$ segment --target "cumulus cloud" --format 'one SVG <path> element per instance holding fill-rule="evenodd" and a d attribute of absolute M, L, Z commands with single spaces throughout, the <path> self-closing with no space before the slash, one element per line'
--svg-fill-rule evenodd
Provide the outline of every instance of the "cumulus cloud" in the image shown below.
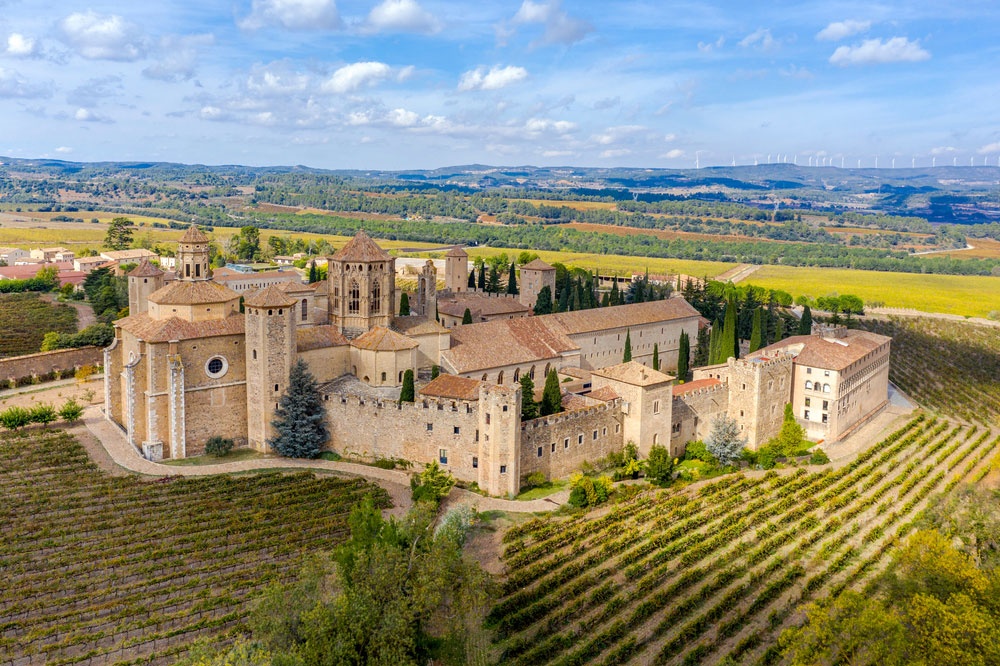
<path fill-rule="evenodd" d="M 37 42 L 34 38 L 18 33 L 11 33 L 7 39 L 5 50 L 3 52 L 7 55 L 15 57 L 29 57 L 37 54 Z"/>
<path fill-rule="evenodd" d="M 255 95 L 272 96 L 285 96 L 305 91 L 309 84 L 309 77 L 292 69 L 288 63 L 280 62 L 267 65 L 257 65 L 252 68 L 245 81 L 245 87 L 247 91 Z"/>
<path fill-rule="evenodd" d="M 685 156 L 685 152 L 680 149 L 673 149 L 660 156 L 661 158 L 672 159 L 676 159 L 681 158 Z"/>
<path fill-rule="evenodd" d="M 402 32 L 428 34 L 432 34 L 440 31 L 442 26 L 440 21 L 427 11 L 422 8 L 415 0 L 386 0 L 372 9 L 362 27 L 362 32 L 372 33 L 385 32 Z"/>
<path fill-rule="evenodd" d="M 349 64 L 337 69 L 322 85 L 322 91 L 339 94 L 353 92 L 361 88 L 373 85 L 390 77 L 393 68 L 382 62 L 367 61 Z"/>
<path fill-rule="evenodd" d="M 527 132 L 535 135 L 547 132 L 554 132 L 558 134 L 564 134 L 575 130 L 577 126 L 575 123 L 568 121 L 555 121 L 548 119 L 533 118 L 526 121 L 524 128 Z"/>
<path fill-rule="evenodd" d="M 598 144 L 603 145 L 610 145 L 637 133 L 647 131 L 646 127 L 639 125 L 623 125 L 606 128 L 604 132 L 592 136 L 591 139 Z"/>
<path fill-rule="evenodd" d="M 769 29 L 759 28 L 757 30 L 743 38 L 739 43 L 740 46 L 746 48 L 756 48 L 763 51 L 768 51 L 774 48 L 777 44 Z"/>
<path fill-rule="evenodd" d="M 560 0 L 549 0 L 545 2 L 535 2 L 531 0 L 523 0 L 522 4 L 512 20 L 512 24 L 542 24 L 546 28 L 539 42 L 543 44 L 571 44 L 581 41 L 586 35 L 594 30 L 593 26 L 588 22 L 571 17 L 561 7 Z"/>
<path fill-rule="evenodd" d="M 84 58 L 123 61 L 135 61 L 144 58 L 148 48 L 147 39 L 139 27 L 117 15 L 103 15 L 90 11 L 70 14 L 60 22 L 59 28 L 65 42 Z"/>
<path fill-rule="evenodd" d="M 632 151 L 628 149 L 609 149 L 601 152 L 600 157 L 604 159 L 614 158 L 629 155 Z"/>
<path fill-rule="evenodd" d="M 958 149 L 952 146 L 939 146 L 931 149 L 930 154 L 934 156 L 938 156 L 945 155 L 953 153 L 958 152 Z"/>
<path fill-rule="evenodd" d="M 212 105 L 205 105 L 200 109 L 199 114 L 200 118 L 206 120 L 219 121 L 228 119 L 229 115 L 220 108 Z"/>
<path fill-rule="evenodd" d="M 51 96 L 51 91 L 49 86 L 30 82 L 16 71 L 0 67 L 0 98 L 39 98 Z"/>
<path fill-rule="evenodd" d="M 460 78 L 458 89 L 462 91 L 485 90 L 497 90 L 526 79 L 528 75 L 527 69 L 516 66 L 509 66 L 503 67 L 496 65 L 488 70 L 484 67 L 480 67 L 474 70 L 466 71 Z"/>
<path fill-rule="evenodd" d="M 822 41 L 838 41 L 854 35 L 866 32 L 871 28 L 871 21 L 849 20 L 830 23 L 816 35 L 816 39 Z"/>
<path fill-rule="evenodd" d="M 141 71 L 143 75 L 152 79 L 173 82 L 189 80 L 194 76 L 200 51 L 214 43 L 214 38 L 211 34 L 180 36 L 170 35 L 160 38 L 156 50 L 155 62 Z"/>
<path fill-rule="evenodd" d="M 108 123 L 113 122 L 110 118 L 100 115 L 91 109 L 82 107 L 77 109 L 73 116 L 75 120 L 83 122 L 97 122 Z"/>
<path fill-rule="evenodd" d="M 397 108 L 389 112 L 387 118 L 389 123 L 398 127 L 411 127 L 416 125 L 419 121 L 419 115 L 415 112 L 401 108 Z"/>
<path fill-rule="evenodd" d="M 291 30 L 326 30 L 339 28 L 341 23 L 335 0 L 253 0 L 250 14 L 237 23 L 240 27 L 249 30 L 255 30 L 268 27 L 280 27 Z"/>
<path fill-rule="evenodd" d="M 1000 142 L 993 142 L 982 147 L 978 149 L 978 154 L 987 154 L 1000 152 Z"/>
<path fill-rule="evenodd" d="M 904 62 L 918 62 L 930 59 L 931 54 L 920 46 L 918 41 L 911 41 L 905 37 L 894 37 L 885 41 L 874 39 L 865 40 L 859 45 L 838 47 L 829 59 L 829 63 L 842 66 L 881 64 Z"/>
<path fill-rule="evenodd" d="M 74 150 L 70 147 L 64 146 L 60 146 L 56 148 L 55 147 L 55 152 L 63 154 L 70 153 Z"/>

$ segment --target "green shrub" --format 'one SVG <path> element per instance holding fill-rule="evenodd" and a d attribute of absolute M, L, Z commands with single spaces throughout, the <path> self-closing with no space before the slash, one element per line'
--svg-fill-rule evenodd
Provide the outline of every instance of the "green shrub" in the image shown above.
<path fill-rule="evenodd" d="M 0 413 L 0 425 L 8 430 L 15 430 L 27 426 L 32 422 L 31 413 L 29 410 L 21 407 L 14 406 L 7 409 Z"/>
<path fill-rule="evenodd" d="M 612 480 L 607 477 L 591 477 L 576 473 L 571 478 L 571 491 L 569 503 L 579 508 L 598 505 L 608 500 L 613 489 Z"/>
<path fill-rule="evenodd" d="M 673 477 L 674 465 L 674 461 L 666 447 L 659 445 L 654 445 L 650 450 L 649 456 L 646 465 L 646 473 L 647 479 L 651 482 L 662 486 L 670 483 Z"/>
<path fill-rule="evenodd" d="M 226 456 L 234 447 L 234 443 L 232 439 L 226 438 L 219 436 L 213 436 L 206 442 L 205 451 L 206 454 L 218 457 Z"/>
<path fill-rule="evenodd" d="M 48 404 L 39 404 L 30 409 L 30 417 L 32 422 L 44 425 L 54 422 L 58 418 L 58 414 L 52 405 Z"/>
<path fill-rule="evenodd" d="M 383 469 L 391 470 L 396 468 L 396 463 L 395 459 L 391 458 L 382 458 L 380 457 L 375 459 L 373 465 L 378 468 Z"/>
<path fill-rule="evenodd" d="M 810 464 L 815 465 L 821 465 L 828 464 L 830 460 L 827 454 L 821 449 L 817 449 L 817 450 L 813 452 L 810 458 Z"/>
<path fill-rule="evenodd" d="M 77 403 L 74 399 L 70 399 L 59 409 L 59 418 L 68 423 L 73 423 L 79 420 L 82 416 L 84 410 L 82 406 Z"/>
<path fill-rule="evenodd" d="M 448 471 L 441 469 L 436 460 L 426 466 L 424 470 L 411 479 L 412 501 L 430 501 L 438 504 L 450 491 L 455 484 L 455 480 Z"/>
<path fill-rule="evenodd" d="M 527 490 L 542 486 L 547 483 L 547 480 L 545 474 L 541 472 L 536 472 L 528 475 L 525 480 L 524 489 Z"/>
<path fill-rule="evenodd" d="M 685 451 L 685 460 L 699 460 L 706 463 L 715 464 L 717 460 L 708 451 L 703 441 L 699 440 L 687 444 Z"/>
<path fill-rule="evenodd" d="M 776 466 L 779 453 L 774 447 L 769 446 L 765 446 L 757 452 L 756 458 L 756 462 L 759 467 L 766 470 L 772 469 Z"/>

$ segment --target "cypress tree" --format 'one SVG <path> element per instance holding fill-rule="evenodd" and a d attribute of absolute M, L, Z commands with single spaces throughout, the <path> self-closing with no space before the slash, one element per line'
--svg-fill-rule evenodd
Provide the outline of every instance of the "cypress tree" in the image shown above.
<path fill-rule="evenodd" d="M 735 300 L 730 298 L 727 304 L 723 332 L 720 347 L 720 358 L 719 363 L 726 362 L 730 356 L 739 358 L 739 354 L 736 315 L 736 307 Z"/>
<path fill-rule="evenodd" d="M 431 371 L 431 378 L 432 380 L 436 378 L 440 375 L 440 366 L 438 365 L 433 365 Z"/>
<path fill-rule="evenodd" d="M 608 292 L 604 292 L 602 298 L 601 303 L 601 307 L 608 307 L 611 303 L 610 295 Z"/>
<path fill-rule="evenodd" d="M 409 316 L 411 312 L 410 309 L 408 294 L 402 291 L 400 299 L 399 316 Z"/>
<path fill-rule="evenodd" d="M 484 292 L 486 289 L 486 273 L 485 266 L 479 267 L 477 287 L 480 292 Z"/>
<path fill-rule="evenodd" d="M 631 362 L 632 358 L 632 352 L 630 338 L 630 331 L 631 330 L 627 329 L 626 338 L 624 346 L 623 363 Z"/>
<path fill-rule="evenodd" d="M 618 286 L 618 279 L 616 274 L 613 279 L 612 289 L 611 289 L 609 302 L 613 306 L 621 304 L 621 293 Z"/>
<path fill-rule="evenodd" d="M 654 343 L 653 353 L 652 358 L 652 365 L 653 369 L 659 371 L 660 369 L 660 365 L 658 349 L 658 343 Z"/>
<path fill-rule="evenodd" d="M 300 358 L 292 368 L 290 372 L 288 387 L 280 399 L 271 424 L 277 434 L 266 443 L 280 455 L 295 458 L 315 458 L 328 439 L 326 420 L 326 412 L 314 376 L 309 372 L 305 362 Z"/>
<path fill-rule="evenodd" d="M 777 342 L 784 338 L 784 327 L 785 325 L 784 318 L 780 316 L 776 317 L 775 330 L 775 336 L 774 341 Z"/>
<path fill-rule="evenodd" d="M 544 285 L 539 291 L 533 310 L 534 314 L 539 315 L 552 313 L 552 306 L 553 308 L 551 289 L 548 285 Z"/>
<path fill-rule="evenodd" d="M 515 270 L 516 266 L 513 261 L 510 266 L 506 289 L 506 293 L 509 295 L 516 295 L 519 293 Z"/>
<path fill-rule="evenodd" d="M 500 293 L 500 277 L 495 266 L 491 266 L 489 272 L 487 284 L 487 291 L 490 293 Z"/>
<path fill-rule="evenodd" d="M 308 276 L 308 283 L 310 284 L 314 283 L 318 281 L 318 270 L 315 261 L 311 261 L 310 264 Z"/>
<path fill-rule="evenodd" d="M 682 331 L 680 335 L 679 344 L 677 368 L 677 376 L 682 381 L 686 381 L 689 368 L 690 356 L 690 342 L 689 337 L 686 332 Z"/>
<path fill-rule="evenodd" d="M 402 387 L 400 395 L 400 402 L 414 402 L 415 398 L 414 373 L 412 369 L 407 369 L 404 374 Z"/>
<path fill-rule="evenodd" d="M 717 318 L 711 328 L 708 359 L 708 365 L 715 365 L 719 363 L 722 334 L 722 325 Z"/>
<path fill-rule="evenodd" d="M 473 323 L 471 312 L 469 308 L 466 308 L 463 313 L 462 324 L 464 325 Z"/>
<path fill-rule="evenodd" d="M 469 273 L 468 282 L 468 289 L 473 291 L 476 287 L 475 277 L 476 275 L 474 267 Z"/>
<path fill-rule="evenodd" d="M 570 302 L 570 310 L 575 311 L 582 309 L 581 304 L 581 295 L 582 291 L 579 283 L 574 281 L 572 289 L 572 298 Z"/>
<path fill-rule="evenodd" d="M 810 335 L 812 332 L 812 318 L 810 305 L 804 306 L 802 317 L 799 323 L 798 334 L 801 335 Z"/>
<path fill-rule="evenodd" d="M 522 392 L 522 397 L 521 420 L 525 421 L 539 417 L 539 406 L 534 399 L 534 383 L 529 374 L 525 373 L 520 377 L 520 381 Z"/>
<path fill-rule="evenodd" d="M 694 367 L 701 367 L 709 364 L 710 344 L 710 335 L 708 327 L 699 327 L 694 356 Z"/>
<path fill-rule="evenodd" d="M 755 352 L 763 346 L 762 315 L 763 312 L 761 308 L 758 308 L 754 311 L 752 329 L 749 346 L 749 352 Z"/>
<path fill-rule="evenodd" d="M 545 416 L 562 411 L 561 396 L 561 390 L 558 377 L 556 370 L 552 369 L 547 375 L 540 407 L 540 415 Z"/>
<path fill-rule="evenodd" d="M 564 287 L 559 296 L 558 307 L 558 312 L 564 312 L 568 310 L 569 298 L 569 289 Z"/>

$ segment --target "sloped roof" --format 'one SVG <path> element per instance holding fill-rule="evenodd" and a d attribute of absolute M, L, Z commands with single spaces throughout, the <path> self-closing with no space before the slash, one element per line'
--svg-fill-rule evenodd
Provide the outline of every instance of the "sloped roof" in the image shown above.
<path fill-rule="evenodd" d="M 339 332 L 335 326 L 329 325 L 322 325 L 297 329 L 296 341 L 297 345 L 297 351 L 301 352 L 350 344 L 349 341 Z"/>
<path fill-rule="evenodd" d="M 227 335 L 241 335 L 245 333 L 244 316 L 237 314 L 218 320 L 211 320 L 192 322 L 175 317 L 162 320 L 152 319 L 147 313 L 131 316 L 115 321 L 114 325 L 132 333 L 137 337 L 148 342 L 161 342 Z"/>
<path fill-rule="evenodd" d="M 843 337 L 835 338 L 825 338 L 818 335 L 807 335 L 793 336 L 764 348 L 754 355 L 765 355 L 769 352 L 785 350 L 795 354 L 795 347 L 800 347 L 795 359 L 796 364 L 830 370 L 841 371 L 883 345 L 891 341 L 890 337 L 862 330 L 847 330 Z"/>
<path fill-rule="evenodd" d="M 296 299 L 292 298 L 277 286 L 273 285 L 269 285 L 244 298 L 244 305 L 257 308 L 273 308 L 290 307 L 296 304 Z"/>
<path fill-rule="evenodd" d="M 673 396 L 679 396 L 694 391 L 707 388 L 718 385 L 722 383 L 718 378 L 704 378 L 673 386 L 672 390 Z"/>
<path fill-rule="evenodd" d="M 147 249 L 140 248 L 136 249 L 121 250 L 105 251 L 99 255 L 110 261 L 135 260 L 140 260 L 143 258 L 158 258 L 157 254 Z"/>
<path fill-rule="evenodd" d="M 206 280 L 196 281 L 174 281 L 162 287 L 149 296 L 150 301 L 158 304 L 173 305 L 195 305 L 228 302 L 240 298 L 239 294 L 222 285 Z"/>
<path fill-rule="evenodd" d="M 635 361 L 628 362 L 592 371 L 592 375 L 606 378 L 637 386 L 648 386 L 672 381 L 674 378 L 661 372 L 645 366 Z"/>
<path fill-rule="evenodd" d="M 164 272 L 152 264 L 145 258 L 143 258 L 139 265 L 134 269 L 128 273 L 128 277 L 158 277 L 164 275 Z"/>
<path fill-rule="evenodd" d="M 419 391 L 420 395 L 431 397 L 449 398 L 470 401 L 478 400 L 480 386 L 485 383 L 478 380 L 466 378 L 457 375 L 441 374 L 425 386 Z"/>
<path fill-rule="evenodd" d="M 384 327 L 376 326 L 365 333 L 352 340 L 350 344 L 355 348 L 376 351 L 398 351 L 410 349 L 417 347 L 418 343 L 410 338 Z"/>
<path fill-rule="evenodd" d="M 513 319 L 503 319 L 451 328 L 451 348 L 443 353 L 458 373 L 472 372 L 510 365 L 524 364 L 555 359 L 567 352 L 579 350 L 579 346 L 558 330 L 554 330 L 543 321 L 546 317 L 522 317 Z"/>
<path fill-rule="evenodd" d="M 437 333 L 445 333 L 449 330 L 433 319 L 429 319 L 420 315 L 412 315 L 410 316 L 398 316 L 393 318 L 393 329 L 405 335 L 421 335 Z"/>
<path fill-rule="evenodd" d="M 292 282 L 300 282 L 300 278 L 298 274 L 292 271 L 270 271 L 245 273 L 228 269 L 221 268 L 213 271 L 212 279 L 218 283 L 251 281 L 265 279 L 280 279 Z"/>
<path fill-rule="evenodd" d="M 356 234 L 346 245 L 333 255 L 332 260 L 337 261 L 353 261 L 362 262 L 383 261 L 391 259 L 390 255 L 371 239 L 364 230 L 359 230 Z"/>
<path fill-rule="evenodd" d="M 320 283 L 318 282 L 310 284 L 304 283 L 297 279 L 296 280 L 283 282 L 275 285 L 277 288 L 287 293 L 298 293 L 315 291 Z"/>
<path fill-rule="evenodd" d="M 607 329 L 624 328 L 657 322 L 700 317 L 699 313 L 683 298 L 670 298 L 664 300 L 587 310 L 582 310 L 544 315 L 540 318 L 553 321 L 565 334 L 570 335 L 586 333 Z"/>
<path fill-rule="evenodd" d="M 611 386 L 604 386 L 592 391 L 588 394 L 590 398 L 607 402 L 617 399 L 620 397 Z"/>
<path fill-rule="evenodd" d="M 184 243 L 208 243 L 209 241 L 208 237 L 196 227 L 193 223 L 186 231 L 181 238 L 179 242 Z"/>
<path fill-rule="evenodd" d="M 468 255 L 466 251 L 460 247 L 455 247 L 450 250 L 444 255 L 445 257 L 468 258 Z"/>
<path fill-rule="evenodd" d="M 515 298 L 507 295 L 491 297 L 476 292 L 461 292 L 444 299 L 438 299 L 438 312 L 459 318 L 463 317 L 465 309 L 468 308 L 473 316 L 495 316 L 507 314 L 523 314 L 531 310 Z"/>
<path fill-rule="evenodd" d="M 554 267 L 537 258 L 527 264 L 521 266 L 521 270 L 555 271 Z"/>

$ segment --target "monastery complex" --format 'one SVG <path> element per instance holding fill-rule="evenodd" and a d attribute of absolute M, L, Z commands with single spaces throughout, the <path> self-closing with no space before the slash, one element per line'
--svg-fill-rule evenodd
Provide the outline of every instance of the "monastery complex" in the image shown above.
<path fill-rule="evenodd" d="M 794 336 L 727 364 L 694 369 L 694 381 L 680 385 L 665 371 L 676 370 L 681 332 L 694 341 L 703 319 L 683 298 L 535 316 L 530 313 L 542 287 L 555 294 L 555 269 L 538 260 L 520 267 L 521 292 L 516 298 L 487 296 L 469 289 L 469 256 L 459 248 L 445 255 L 445 290 L 438 290 L 436 270 L 430 261 L 420 270 L 410 316 L 398 316 L 394 259 L 362 231 L 328 261 L 328 279 L 310 285 L 282 278 L 239 293 L 211 277 L 207 237 L 192 225 L 179 242 L 175 280 L 166 283 L 163 271 L 146 261 L 128 274 L 130 316 L 115 322 L 116 339 L 105 351 L 105 413 L 145 457 L 154 460 L 201 455 L 209 437 L 220 435 L 262 452 L 267 451 L 274 411 L 287 385 L 292 365 L 301 358 L 319 381 L 330 427 L 332 451 L 364 459 L 399 458 L 419 463 L 438 462 L 455 476 L 499 497 L 517 493 L 525 477 L 535 472 L 557 479 L 634 441 L 643 457 L 658 443 L 679 457 L 688 441 L 707 437 L 713 418 L 723 414 L 735 419 L 754 450 L 778 432 L 788 402 L 811 439 L 835 442 L 880 411 L 887 403 L 890 338 L 862 331 L 816 327 L 812 335 Z M 522 422 L 520 377 L 527 372 L 540 389 L 550 369 L 561 378 L 563 412 Z M 415 402 L 398 401 L 406 369 L 418 377 Z M 622 364 L 626 338 L 630 340 L 633 360 Z M 651 368 L 655 344 L 662 372 Z M 475 323 L 460 325 L 467 307 Z M 442 373 L 430 380 L 433 365 Z"/>

